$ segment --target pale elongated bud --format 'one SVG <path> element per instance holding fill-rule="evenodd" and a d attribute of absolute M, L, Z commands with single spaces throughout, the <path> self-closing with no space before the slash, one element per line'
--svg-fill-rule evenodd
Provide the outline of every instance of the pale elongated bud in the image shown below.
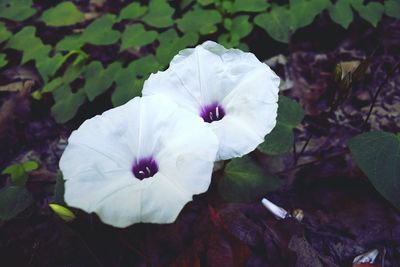
<path fill-rule="evenodd" d="M 373 264 L 375 260 L 379 253 L 377 249 L 373 249 L 373 250 L 368 251 L 365 253 L 361 254 L 354 258 L 353 263 L 354 264 L 369 263 Z"/>
<path fill-rule="evenodd" d="M 267 199 L 265 198 L 262 199 L 262 204 L 278 219 L 283 219 L 291 215 L 286 211 L 286 210 L 276 205 Z"/>

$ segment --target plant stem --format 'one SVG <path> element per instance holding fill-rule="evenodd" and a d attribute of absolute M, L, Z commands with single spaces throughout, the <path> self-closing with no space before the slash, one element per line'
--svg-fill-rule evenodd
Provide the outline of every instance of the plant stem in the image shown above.
<path fill-rule="evenodd" d="M 379 95 L 383 88 L 383 87 L 397 70 L 399 66 L 399 62 L 396 63 L 396 64 L 390 72 L 389 71 L 385 78 L 381 83 L 375 93 L 372 100 L 368 113 L 365 119 L 362 127 L 365 132 L 368 122 L 368 121 L 371 115 L 376 102 Z"/>

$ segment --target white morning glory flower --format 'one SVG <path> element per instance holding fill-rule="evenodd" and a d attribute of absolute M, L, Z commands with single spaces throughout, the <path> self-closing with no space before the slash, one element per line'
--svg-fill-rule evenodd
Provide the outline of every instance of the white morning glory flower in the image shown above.
<path fill-rule="evenodd" d="M 95 212 L 103 222 L 118 227 L 125 227 L 138 222 L 169 223 L 174 221 L 185 204 L 192 199 L 192 195 L 204 192 L 208 189 L 211 179 L 212 170 L 218 147 L 218 141 L 214 133 L 206 127 L 201 119 L 180 108 L 167 98 L 160 96 L 135 98 L 124 105 L 110 110 L 86 121 L 70 136 L 68 145 L 60 160 L 60 165 L 65 181 L 65 200 L 69 206 L 79 208 L 89 213 Z"/>
<path fill-rule="evenodd" d="M 264 141 L 264 137 L 273 129 L 276 124 L 279 78 L 267 65 L 261 62 L 251 53 L 246 53 L 237 49 L 226 49 L 222 46 L 212 41 L 208 41 L 194 48 L 182 50 L 179 54 L 175 56 L 166 71 L 154 74 L 144 83 L 143 95 L 165 94 L 181 106 L 200 117 L 212 129 L 219 139 L 220 145 L 217 156 L 217 160 L 243 156 L 253 150 Z"/>

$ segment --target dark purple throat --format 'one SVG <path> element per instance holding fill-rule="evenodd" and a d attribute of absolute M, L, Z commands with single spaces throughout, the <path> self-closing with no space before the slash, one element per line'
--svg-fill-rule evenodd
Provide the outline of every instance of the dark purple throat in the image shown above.
<path fill-rule="evenodd" d="M 135 177 L 141 180 L 154 176 L 158 171 L 158 167 L 157 162 L 152 158 L 154 157 L 148 157 L 135 161 L 135 162 L 132 168 L 132 171 Z"/>
<path fill-rule="evenodd" d="M 201 110 L 200 115 L 203 119 L 206 122 L 210 123 L 212 122 L 221 120 L 225 115 L 225 112 L 223 108 L 220 104 L 216 103 L 214 103 L 203 107 Z"/>

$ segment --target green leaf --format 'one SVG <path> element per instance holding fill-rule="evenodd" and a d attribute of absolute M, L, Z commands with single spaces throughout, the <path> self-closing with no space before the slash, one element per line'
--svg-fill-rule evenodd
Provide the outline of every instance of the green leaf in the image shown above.
<path fill-rule="evenodd" d="M 35 36 L 36 31 L 35 27 L 31 26 L 27 26 L 10 38 L 8 42 L 6 47 L 18 50 L 23 51 L 23 56 L 21 64 L 23 64 L 31 60 L 40 60 L 43 58 L 47 58 L 49 53 L 51 50 L 51 46 L 42 44 L 42 40 Z"/>
<path fill-rule="evenodd" d="M 49 77 L 53 75 L 58 69 L 60 66 L 60 62 L 62 62 L 63 58 L 64 57 L 60 54 L 58 53 L 53 56 L 54 57 L 49 57 L 41 58 L 36 60 L 36 67 L 41 75 L 44 81 L 48 81 Z"/>
<path fill-rule="evenodd" d="M 116 87 L 112 95 L 112 102 L 114 106 L 118 106 L 125 103 L 136 96 L 140 96 L 143 86 L 144 80 L 148 78 L 149 74 L 155 72 L 160 69 L 160 65 L 154 56 L 150 54 L 137 60 L 132 62 L 129 66 L 117 72 L 114 77 Z"/>
<path fill-rule="evenodd" d="M 61 172 L 58 172 L 56 182 L 54 189 L 54 203 L 61 205 L 66 205 L 65 201 L 64 200 L 65 186 L 65 182 L 63 178 L 63 176 Z"/>
<path fill-rule="evenodd" d="M 0 220 L 7 220 L 11 219 L 30 206 L 33 202 L 33 198 L 29 192 L 27 191 L 25 187 L 19 186 L 6 186 L 0 190 Z"/>
<path fill-rule="evenodd" d="M 142 19 L 146 24 L 159 28 L 165 28 L 170 26 L 174 24 L 174 20 L 172 18 L 173 12 L 174 14 L 174 9 L 170 6 L 166 0 L 151 0 L 149 4 L 149 8 L 148 12 Z"/>
<path fill-rule="evenodd" d="M 381 131 L 374 131 L 372 132 L 364 133 L 354 137 L 349 141 L 348 145 L 357 164 L 366 175 L 377 190 L 381 194 L 396 207 L 400 210 L 400 197 L 399 193 L 400 189 L 400 135 L 397 135 Z"/>
<path fill-rule="evenodd" d="M 231 1 L 230 3 L 230 0 L 226 0 L 221 2 L 221 6 L 223 13 L 232 13 L 232 9 L 233 5 Z"/>
<path fill-rule="evenodd" d="M 112 27 L 116 21 L 115 16 L 113 15 L 107 14 L 93 21 L 84 31 L 81 38 L 86 42 L 95 45 L 108 45 L 113 44 L 119 40 L 120 36 L 120 32 L 112 29 Z"/>
<path fill-rule="evenodd" d="M 138 76 L 142 77 L 147 78 L 149 74 L 157 71 L 160 69 L 160 65 L 154 55 L 151 54 L 146 56 L 132 62 L 128 67 L 130 69 L 134 69 L 134 73 Z"/>
<path fill-rule="evenodd" d="M 0 18 L 3 18 L 15 21 L 22 21 L 30 17 L 37 12 L 36 11 L 35 9 L 31 7 L 32 5 L 32 0 L 2 0 L 0 3 Z"/>
<path fill-rule="evenodd" d="M 145 6 L 141 6 L 140 3 L 133 2 L 122 9 L 118 18 L 119 21 L 126 19 L 135 19 L 139 18 L 145 14 L 147 10 L 147 7 Z"/>
<path fill-rule="evenodd" d="M 203 6 L 205 6 L 216 3 L 218 1 L 216 0 L 197 0 L 197 4 L 198 3 Z"/>
<path fill-rule="evenodd" d="M 39 165 L 36 161 L 32 160 L 29 160 L 22 163 L 22 165 L 23 169 L 27 172 L 30 172 L 35 170 L 38 169 Z"/>
<path fill-rule="evenodd" d="M 388 16 L 395 18 L 400 19 L 400 1 L 392 0 L 388 0 L 390 1 L 385 1 L 384 6 L 385 4 L 385 14 Z"/>
<path fill-rule="evenodd" d="M 86 98 L 85 92 L 82 89 L 75 93 L 74 94 L 68 84 L 57 88 L 53 90 L 53 96 L 55 100 L 55 105 L 52 106 L 51 111 L 53 116 L 58 123 L 64 123 L 68 121 L 74 117 L 78 110 L 81 105 L 85 102 Z"/>
<path fill-rule="evenodd" d="M 232 11 L 235 12 L 242 12 L 240 11 L 249 12 L 262 12 L 266 10 L 269 6 L 269 4 L 264 0 L 235 0 L 234 4 L 233 2 Z"/>
<path fill-rule="evenodd" d="M 77 34 L 79 35 L 68 35 L 63 39 L 59 42 L 57 44 L 55 48 L 57 49 L 55 50 L 62 51 L 79 50 L 81 47 L 85 42 L 85 40 L 83 39 L 81 34 Z"/>
<path fill-rule="evenodd" d="M 253 23 L 252 25 L 249 21 L 249 16 L 245 15 L 243 15 L 241 16 L 235 17 L 232 21 L 231 30 L 231 34 L 235 36 L 240 40 L 242 38 L 247 36 L 253 29 Z"/>
<path fill-rule="evenodd" d="M 57 204 L 51 203 L 53 204 L 49 204 L 49 207 L 63 220 L 67 222 L 69 222 L 75 219 L 76 217 L 74 213 L 70 210 L 67 208 Z"/>
<path fill-rule="evenodd" d="M 265 171 L 252 161 L 248 155 L 241 158 L 235 158 L 226 165 L 223 176 L 219 183 L 219 190 L 223 198 L 228 201 L 235 202 L 251 202 L 265 195 L 266 193 L 277 189 L 282 184 L 278 177 L 272 175 Z"/>
<path fill-rule="evenodd" d="M 130 25 L 126 27 L 122 36 L 121 50 L 127 49 L 127 48 L 144 46 L 151 43 L 157 38 L 158 34 L 157 32 L 153 31 L 146 31 L 143 25 L 141 24 L 133 24 L 135 25 Z"/>
<path fill-rule="evenodd" d="M 270 12 L 264 13 L 257 15 L 254 19 L 255 24 L 259 26 L 265 30 L 272 38 L 278 41 L 285 43 L 289 42 L 290 31 L 289 18 L 290 14 L 285 7 L 274 6 Z"/>
<path fill-rule="evenodd" d="M 271 132 L 271 133 L 266 136 L 264 142 L 259 145 L 258 149 L 264 153 L 271 155 L 280 155 L 286 153 L 293 147 L 294 137 L 293 133 L 293 129 L 282 124 L 277 122 L 276 126 Z"/>
<path fill-rule="evenodd" d="M 178 20 L 177 25 L 180 30 L 185 33 L 190 32 L 197 32 L 204 35 L 213 33 L 217 31 L 216 24 L 222 22 L 222 16 L 218 11 L 214 10 L 204 10 L 199 8 L 194 10 L 187 12 L 182 18 Z"/>
<path fill-rule="evenodd" d="M 72 2 L 69 1 L 65 2 L 61 2 L 56 6 L 45 11 L 40 19 L 48 26 L 58 27 L 61 26 L 69 26 L 84 21 L 84 14 L 80 12 L 78 8 Z"/>
<path fill-rule="evenodd" d="M 319 14 L 326 8 L 330 5 L 330 0 L 290 0 L 290 15 L 291 23 L 290 27 L 293 32 L 298 29 L 306 26 L 312 23 L 315 17 Z"/>
<path fill-rule="evenodd" d="M 12 33 L 8 31 L 8 30 L 4 23 L 0 22 L 0 43 L 4 42 L 6 40 L 13 35 L 12 34 Z"/>
<path fill-rule="evenodd" d="M 233 48 L 238 46 L 240 42 L 239 36 L 238 38 L 237 35 L 232 35 L 228 33 L 222 33 L 218 38 L 218 43 L 222 45 L 226 48 Z"/>
<path fill-rule="evenodd" d="M 10 175 L 11 181 L 13 185 L 17 185 L 21 186 L 25 185 L 26 182 L 28 178 L 28 176 L 22 165 L 22 164 L 17 163 L 9 166 L 5 169 L 3 170 L 2 174 L 6 174 Z"/>
<path fill-rule="evenodd" d="M 292 148 L 294 139 L 293 130 L 302 120 L 304 116 L 304 111 L 300 105 L 295 101 L 288 98 L 284 96 L 279 96 L 278 109 L 277 123 L 275 127 L 270 134 L 265 137 L 265 141 L 257 148 L 264 153 L 272 155 L 277 155 L 282 154 L 288 152 Z"/>
<path fill-rule="evenodd" d="M 93 61 L 83 70 L 83 75 L 86 81 L 83 89 L 88 97 L 89 101 L 93 101 L 96 97 L 104 92 L 111 86 L 113 82 L 113 78 L 116 74 L 121 68 L 121 64 L 119 62 L 115 62 L 108 66 L 107 69 L 104 69 L 101 62 L 97 61 Z"/>
<path fill-rule="evenodd" d="M 6 55 L 4 54 L 0 54 L 0 68 L 2 68 L 2 67 L 7 65 L 8 61 L 6 58 Z"/>
<path fill-rule="evenodd" d="M 80 76 L 84 69 L 84 64 L 83 62 L 79 64 L 73 64 L 68 66 L 62 77 L 62 80 L 64 84 L 68 84 L 72 82 Z"/>
<path fill-rule="evenodd" d="M 187 47 L 196 45 L 199 37 L 196 33 L 188 33 L 181 37 L 179 37 L 174 29 L 169 29 L 159 35 L 160 44 L 156 51 L 156 57 L 159 63 L 163 65 L 167 65 L 176 54 L 181 50 Z"/>
<path fill-rule="evenodd" d="M 376 27 L 382 16 L 384 11 L 384 6 L 381 4 L 377 2 L 371 2 L 366 5 L 363 4 L 363 0 L 351 0 L 352 5 L 362 18 L 369 22 L 369 23 L 375 27 Z"/>
<path fill-rule="evenodd" d="M 137 96 L 140 96 L 142 89 L 144 81 L 144 79 L 137 79 L 136 77 L 132 77 L 132 75 L 128 72 L 124 72 L 120 74 L 115 78 L 116 86 L 116 87 L 112 95 L 112 103 L 114 107 L 124 104 L 130 100 Z"/>
<path fill-rule="evenodd" d="M 347 29 L 353 19 L 353 12 L 351 8 L 350 3 L 351 0 L 338 0 L 335 5 L 334 3 L 328 7 L 329 13 L 330 16 L 333 21 L 339 24 L 344 28 Z"/>

